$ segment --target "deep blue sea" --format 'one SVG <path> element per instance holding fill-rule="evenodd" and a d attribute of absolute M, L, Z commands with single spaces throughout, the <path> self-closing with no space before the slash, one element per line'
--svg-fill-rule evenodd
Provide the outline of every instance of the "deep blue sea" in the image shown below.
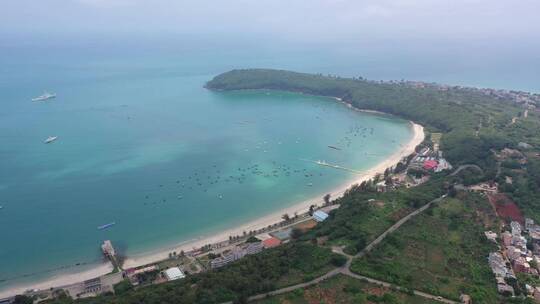
<path fill-rule="evenodd" d="M 263 67 L 378 79 L 405 79 L 539 91 L 538 78 L 524 58 L 490 55 L 466 56 L 447 48 L 420 50 L 338 45 L 285 45 L 281 43 L 211 42 L 198 40 L 174 43 L 152 40 L 151 43 L 77 42 L 30 45 L 17 41 L 6 42 L 0 49 L 0 206 L 0 289 L 25 282 L 42 279 L 62 271 L 77 271 L 101 260 L 99 245 L 105 239 L 111 239 L 124 254 L 131 255 L 170 245 L 239 224 L 324 193 L 353 178 L 351 173 L 318 166 L 305 160 L 324 160 L 361 171 L 369 168 L 398 150 L 412 135 L 407 122 L 397 118 L 355 112 L 330 99 L 277 92 L 216 93 L 203 88 L 204 83 L 216 75 L 233 68 Z M 46 90 L 58 93 L 58 98 L 39 104 L 29 101 Z M 116 225 L 106 230 L 97 230 L 97 226 L 115 221 Z M 43 143 L 48 136 L 58 136 L 58 140 L 50 144 Z M 537 54 L 529 58 L 538 67 Z M 339 146 L 341 150 L 328 149 L 328 145 Z"/>

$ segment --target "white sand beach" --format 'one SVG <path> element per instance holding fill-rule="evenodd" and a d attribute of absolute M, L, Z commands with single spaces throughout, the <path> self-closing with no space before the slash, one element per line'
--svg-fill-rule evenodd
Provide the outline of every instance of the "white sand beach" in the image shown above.
<path fill-rule="evenodd" d="M 179 245 L 161 249 L 148 253 L 137 256 L 131 256 L 126 259 L 123 265 L 124 269 L 135 267 L 159 261 L 168 258 L 171 252 L 189 251 L 202 246 L 223 241 L 228 240 L 230 235 L 241 235 L 245 231 L 255 230 L 260 229 L 281 221 L 282 215 L 286 213 L 292 216 L 295 212 L 299 214 L 309 211 L 309 206 L 315 204 L 319 206 L 323 204 L 323 196 L 329 193 L 333 199 L 341 197 L 347 189 L 354 185 L 373 178 L 378 173 L 383 173 L 385 169 L 396 165 L 402 158 L 407 156 L 414 152 L 415 147 L 424 140 L 424 131 L 422 126 L 414 123 L 410 121 L 413 134 L 411 140 L 398 151 L 379 164 L 358 175 L 352 180 L 333 190 L 322 193 L 317 197 L 297 203 L 285 209 L 280 210 L 239 226 L 219 232 L 210 236 L 204 236 L 196 240 L 189 241 Z M 0 298 L 19 294 L 29 289 L 48 289 L 52 287 L 64 286 L 103 275 L 112 271 L 112 266 L 108 263 L 81 273 L 76 273 L 59 275 L 38 283 L 14 287 L 0 292 Z"/>
<path fill-rule="evenodd" d="M 176 246 L 170 247 L 166 249 L 138 256 L 127 257 L 123 265 L 125 269 L 140 266 L 162 260 L 168 258 L 171 252 L 189 251 L 202 246 L 223 241 L 228 240 L 230 235 L 242 235 L 244 231 L 256 230 L 267 227 L 282 220 L 282 215 L 286 213 L 292 216 L 295 212 L 300 214 L 308 211 L 310 206 L 314 204 L 321 206 L 324 202 L 323 197 L 327 193 L 331 194 L 332 199 L 340 197 L 353 185 L 371 179 L 378 173 L 383 173 L 385 169 L 396 165 L 402 158 L 407 156 L 414 152 L 415 147 L 424 140 L 424 132 L 422 126 L 411 122 L 411 127 L 413 131 L 413 136 L 410 141 L 399 150 L 384 161 L 364 172 L 345 184 L 331 191 L 325 192 L 314 198 L 300 202 L 289 207 L 267 215 L 239 226 L 205 237 Z"/>
<path fill-rule="evenodd" d="M 64 286 L 91 279 L 104 275 L 113 271 L 113 265 L 108 261 L 107 263 L 103 263 L 84 271 L 73 273 L 65 273 L 53 276 L 41 282 L 18 285 L 5 290 L 0 291 L 0 299 L 7 297 L 13 296 L 17 294 L 21 294 L 27 290 L 31 289 L 44 290 L 50 289 L 52 287 L 57 287 Z"/>

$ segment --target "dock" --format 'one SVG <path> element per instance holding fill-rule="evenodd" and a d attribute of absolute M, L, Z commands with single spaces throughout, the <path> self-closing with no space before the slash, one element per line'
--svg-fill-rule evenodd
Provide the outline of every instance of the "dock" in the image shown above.
<path fill-rule="evenodd" d="M 305 159 L 300 159 L 300 160 L 309 162 L 322 166 L 324 166 L 332 168 L 347 171 L 356 174 L 361 174 L 362 172 L 352 169 L 344 167 L 339 165 L 333 164 L 328 163 L 325 161 L 318 160 L 316 161 Z"/>

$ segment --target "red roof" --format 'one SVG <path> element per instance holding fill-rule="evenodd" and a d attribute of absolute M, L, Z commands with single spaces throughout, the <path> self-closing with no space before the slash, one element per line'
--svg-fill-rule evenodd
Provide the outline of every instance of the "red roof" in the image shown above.
<path fill-rule="evenodd" d="M 279 246 L 281 243 L 282 242 L 278 239 L 274 237 L 267 239 L 263 241 L 263 246 L 266 248 L 271 248 Z"/>
<path fill-rule="evenodd" d="M 423 165 L 423 168 L 427 170 L 430 170 L 434 169 L 438 166 L 438 162 L 435 160 L 426 160 Z"/>

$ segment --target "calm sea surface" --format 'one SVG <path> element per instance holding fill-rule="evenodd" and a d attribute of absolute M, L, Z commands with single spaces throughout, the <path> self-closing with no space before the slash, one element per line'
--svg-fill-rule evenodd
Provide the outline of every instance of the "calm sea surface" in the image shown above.
<path fill-rule="evenodd" d="M 203 89 L 204 83 L 220 72 L 239 67 L 269 67 L 390 79 L 408 78 L 459 83 L 451 77 L 456 71 L 449 67 L 444 73 L 424 62 L 396 64 L 397 58 L 385 63 L 379 53 L 335 49 L 314 51 L 310 48 L 280 49 L 278 45 L 268 49 L 244 49 L 231 44 L 221 47 L 194 45 L 162 50 L 136 50 L 119 47 L 45 47 L 36 49 L 13 45 L 0 51 L 0 206 L 0 283 L 0 289 L 22 282 L 41 279 L 59 272 L 81 270 L 101 260 L 99 244 L 109 238 L 124 254 L 131 255 L 174 244 L 238 224 L 324 193 L 352 178 L 350 173 L 319 166 L 304 160 L 324 160 L 361 171 L 371 167 L 398 150 L 412 135 L 407 122 L 396 118 L 354 112 L 329 99 L 276 92 L 216 93 Z M 42 103 L 33 103 L 29 100 L 45 90 L 58 93 L 58 98 Z M 471 84 L 498 84 L 468 73 L 463 79 L 475 79 Z M 116 225 L 105 231 L 95 227 L 114 221 Z M 58 136 L 58 140 L 50 145 L 42 143 L 49 136 Z M 330 149 L 327 145 L 338 146 L 341 150 Z"/>

